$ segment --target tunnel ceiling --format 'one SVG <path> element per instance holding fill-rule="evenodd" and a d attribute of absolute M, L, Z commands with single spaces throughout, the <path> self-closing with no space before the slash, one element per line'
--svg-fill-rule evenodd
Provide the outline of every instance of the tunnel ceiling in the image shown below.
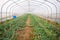
<path fill-rule="evenodd" d="M 0 15 L 1 17 L 0 18 L 5 17 L 3 15 L 7 16 L 10 15 L 16 15 L 20 14 L 20 15 L 24 13 L 28 13 L 29 12 L 35 14 L 39 14 L 45 16 L 45 15 L 50 16 L 54 15 L 56 18 L 59 17 L 60 13 L 60 7 L 59 3 L 60 5 L 60 0 L 0 0 Z"/>
<path fill-rule="evenodd" d="M 1 9 L 0 12 L 2 11 L 2 12 L 10 12 L 10 9 L 16 12 L 14 9 L 17 8 L 16 10 L 20 10 L 22 12 L 21 10 L 23 10 L 24 12 L 27 12 L 30 11 L 30 12 L 34 12 L 34 10 L 37 10 L 39 8 L 40 10 L 41 6 L 44 6 L 44 10 L 46 10 L 48 8 L 50 14 L 52 9 L 52 13 L 56 13 L 56 10 L 58 10 L 58 13 L 60 13 L 59 8 L 60 5 L 58 5 L 59 4 L 60 0 L 0 0 L 1 2 L 0 3 L 1 5 L 0 5 L 0 9 Z M 45 13 L 46 11 L 45 12 L 42 10 L 43 9 L 43 7 L 42 8 L 40 11 L 42 10 Z M 19 8 L 18 6 L 20 6 Z M 44 6 L 44 5 L 46 5 Z M 49 6 L 51 6 L 49 7 Z M 46 8 L 46 7 L 48 7 Z M 3 2 L 4 1 L 4 2 Z M 40 5 L 40 6 L 39 5 Z M 22 6 L 22 7 L 21 7 Z M 31 6 L 32 6 L 32 7 Z M 37 6 L 37 7 L 36 7 Z M 46 7 L 45 7 L 46 6 Z M 18 8 L 17 7 L 18 7 Z M 7 11 L 6 11 L 7 10 Z M 32 11 L 33 10 L 33 11 Z"/>

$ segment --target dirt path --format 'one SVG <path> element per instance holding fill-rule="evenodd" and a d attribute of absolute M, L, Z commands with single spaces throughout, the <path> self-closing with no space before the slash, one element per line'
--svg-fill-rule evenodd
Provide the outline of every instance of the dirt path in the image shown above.
<path fill-rule="evenodd" d="M 30 18 L 29 16 L 26 22 L 26 26 L 24 30 L 24 34 L 25 32 L 24 36 L 24 40 L 31 40 L 31 37 L 30 39 L 32 32 L 32 30 L 30 26 Z"/>
<path fill-rule="evenodd" d="M 26 28 L 25 26 L 23 30 L 20 30 L 16 31 L 16 36 L 17 34 L 16 39 L 17 40 L 32 40 L 33 34 L 32 33 L 32 29 L 30 25 L 30 17 L 28 17 L 26 21 Z"/>

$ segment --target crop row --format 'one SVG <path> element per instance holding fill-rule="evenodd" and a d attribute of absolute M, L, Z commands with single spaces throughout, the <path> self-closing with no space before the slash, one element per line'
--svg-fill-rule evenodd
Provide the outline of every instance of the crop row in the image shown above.
<path fill-rule="evenodd" d="M 34 40 L 58 40 L 56 39 L 60 40 L 60 32 L 57 28 L 46 21 L 45 20 L 34 15 L 30 15 L 31 17 L 31 24 L 33 27 L 33 32 L 35 35 Z"/>
<path fill-rule="evenodd" d="M 27 15 L 22 15 L 24 16 L 17 17 L 17 18 L 10 21 L 6 23 L 0 25 L 0 40 L 12 40 L 14 36 L 15 32 L 15 30 L 19 29 L 18 28 L 22 29 L 25 25 L 25 22 L 27 18 Z"/>

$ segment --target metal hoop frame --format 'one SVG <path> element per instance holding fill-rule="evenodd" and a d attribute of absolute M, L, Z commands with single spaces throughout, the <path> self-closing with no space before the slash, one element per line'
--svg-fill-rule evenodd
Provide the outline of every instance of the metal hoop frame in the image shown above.
<path fill-rule="evenodd" d="M 53 3 L 47 0 L 44 1 L 51 3 L 50 4 L 54 5 L 54 6 L 56 9 L 56 16 L 55 21 L 57 21 L 57 6 Z"/>
<path fill-rule="evenodd" d="M 6 17 L 7 15 L 8 8 L 14 4 L 18 4 L 15 2 L 19 2 L 18 1 L 11 3 L 6 9 Z M 10 12 L 9 15 L 10 17 Z"/>
<path fill-rule="evenodd" d="M 51 6 L 48 5 L 43 2 L 37 1 L 35 0 L 35 2 L 37 2 L 43 4 L 47 6 L 51 9 L 51 13 L 52 15 L 52 10 Z M 46 17 L 46 19 L 47 19 L 47 18 Z M 34 0 L 33 0 L 33 1 L 34 1 Z"/>
<path fill-rule="evenodd" d="M 51 6 L 48 5 L 43 2 L 37 1 L 31 0 L 35 2 L 41 3 L 40 6 L 41 4 L 45 5 L 51 9 L 51 18 L 52 16 L 52 10 Z M 9 12 L 10 11 L 12 7 L 14 7 L 12 5 L 15 3 L 17 6 L 17 3 L 13 1 L 14 2 L 10 4 L 6 9 L 6 18 L 7 16 L 7 12 L 8 8 L 10 7 L 10 8 Z M 11 1 L 13 0 L 9 0 L 7 1 L 2 5 L 1 10 L 1 23 L 2 21 L 2 10 L 5 5 L 10 1 Z M 57 6 L 53 3 L 45 0 L 45 1 L 50 3 L 55 6 L 56 10 L 56 18 L 55 21 L 57 18 Z M 30 1 L 28 1 L 29 9 L 28 7 L 29 10 L 27 11 L 30 11 Z M 12 6 L 11 8 L 10 6 Z M 24 0 L 24 2 L 25 2 L 25 1 Z M 21 1 L 21 3 L 22 3 L 22 2 Z M 7 21 L 7 18 L 6 19 Z"/>
<path fill-rule="evenodd" d="M 22 5 L 17 5 L 20 3 L 17 4 L 16 2 L 15 5 L 11 6 L 9 9 L 9 11 L 10 11 L 12 7 L 16 6 L 16 5 L 20 6 Z M 19 2 L 22 3 L 26 1 L 21 1 L 23 2 Z M 7 10 L 8 10 L 8 9 L 7 8 Z M 10 12 L 9 13 L 10 15 Z"/>
<path fill-rule="evenodd" d="M 47 9 L 47 10 L 49 14 L 49 9 L 45 6 L 41 4 L 39 6 L 41 5 Z M 13 13 L 13 9 L 12 8 L 13 8 L 12 6 L 11 10 L 10 11 L 12 10 L 12 13 Z M 33 6 L 37 6 L 39 5 L 35 5 Z M 31 4 L 30 6 L 32 6 Z M 17 6 L 16 5 L 16 7 L 17 7 Z"/>
<path fill-rule="evenodd" d="M 56 1 L 60 3 L 60 1 L 58 0 L 56 0 Z"/>
<path fill-rule="evenodd" d="M 7 1 L 6 2 L 2 4 L 1 11 L 1 23 L 2 21 L 2 10 L 5 4 L 6 4 L 10 1 L 12 0 L 9 0 Z"/>
<path fill-rule="evenodd" d="M 46 7 L 43 5 L 42 5 L 42 6 Z M 40 5 L 41 5 L 41 4 L 40 3 Z M 15 5 L 14 4 L 14 6 L 15 6 Z M 31 4 L 31 6 L 32 6 L 32 5 Z"/>
<path fill-rule="evenodd" d="M 52 8 L 48 5 L 44 3 L 37 1 L 33 1 L 35 2 L 39 2 L 39 3 L 47 5 L 51 10 L 51 14 L 52 12 Z"/>

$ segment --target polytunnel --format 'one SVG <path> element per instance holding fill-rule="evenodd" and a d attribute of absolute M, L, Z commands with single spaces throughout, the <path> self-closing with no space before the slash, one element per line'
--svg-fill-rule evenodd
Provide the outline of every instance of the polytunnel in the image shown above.
<path fill-rule="evenodd" d="M 60 0 L 0 0 L 0 40 L 60 40 Z"/>

